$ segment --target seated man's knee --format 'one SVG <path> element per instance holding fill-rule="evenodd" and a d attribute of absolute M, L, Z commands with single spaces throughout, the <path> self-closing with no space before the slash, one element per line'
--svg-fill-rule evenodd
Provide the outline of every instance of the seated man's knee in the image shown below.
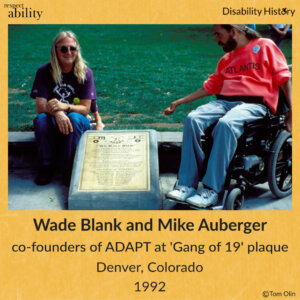
<path fill-rule="evenodd" d="M 214 134 L 218 132 L 232 131 L 232 127 L 230 123 L 226 119 L 222 118 L 220 119 L 219 119 L 214 128 L 213 133 Z"/>
<path fill-rule="evenodd" d="M 40 113 L 42 114 L 38 114 L 36 118 L 34 120 L 34 129 L 37 130 L 42 130 L 49 127 L 49 118 L 47 114 L 45 113 Z"/>
<path fill-rule="evenodd" d="M 199 117 L 199 114 L 196 114 L 192 112 L 185 118 L 184 125 L 184 132 L 195 132 L 197 135 L 198 137 L 198 134 L 202 136 L 203 134 L 204 136 L 205 131 L 208 126 L 205 121 L 200 118 L 202 117 Z"/>
<path fill-rule="evenodd" d="M 86 117 L 79 113 L 73 112 L 72 112 L 68 114 L 69 119 L 72 124 L 73 128 L 80 127 L 84 127 L 82 128 L 88 129 L 90 126 L 89 120 Z"/>
<path fill-rule="evenodd" d="M 197 114 L 195 114 L 192 112 L 193 113 L 189 113 L 186 117 L 184 121 L 184 126 L 192 126 L 196 124 L 198 120 L 196 120 L 200 117 L 195 115 Z"/>
<path fill-rule="evenodd" d="M 42 122 L 48 119 L 48 117 L 46 113 L 41 113 L 39 114 L 38 114 L 36 118 L 33 120 L 36 122 Z"/>
<path fill-rule="evenodd" d="M 225 118 L 221 118 L 217 123 L 214 128 L 212 135 L 215 136 L 218 134 L 220 135 L 220 134 L 228 137 L 229 135 L 233 136 L 237 139 L 239 138 L 243 131 L 241 127 L 240 129 L 240 126 L 234 125 L 234 121 L 229 120 Z"/>
<path fill-rule="evenodd" d="M 72 112 L 68 114 L 68 118 L 69 118 L 72 124 L 78 123 L 81 122 L 81 121 L 83 117 L 80 113 Z"/>

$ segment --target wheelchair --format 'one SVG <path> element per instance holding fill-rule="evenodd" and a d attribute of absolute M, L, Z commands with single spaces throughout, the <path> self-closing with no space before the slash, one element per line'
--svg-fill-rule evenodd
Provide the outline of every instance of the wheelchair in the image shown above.
<path fill-rule="evenodd" d="M 244 201 L 244 196 L 247 189 L 252 186 L 268 182 L 271 191 L 275 197 L 282 198 L 291 194 L 292 190 L 292 135 L 285 130 L 286 126 L 284 120 L 288 109 L 285 103 L 284 93 L 280 91 L 279 103 L 277 111 L 275 115 L 268 111 L 266 116 L 262 119 L 249 123 L 245 123 L 244 128 L 244 133 L 239 139 L 237 148 L 228 170 L 224 186 L 223 192 L 219 194 L 219 199 L 216 205 L 205 208 L 205 210 L 238 210 L 242 208 Z M 212 143 L 212 138 L 210 134 L 212 128 L 209 128 L 202 139 L 203 150 L 208 158 Z M 204 163 L 203 171 L 207 170 L 206 169 L 207 159 Z M 189 205 L 192 208 L 202 210 L 204 209 Z M 202 171 L 200 178 L 205 174 Z"/>
<path fill-rule="evenodd" d="M 263 183 L 268 182 L 271 191 L 276 198 L 282 198 L 291 194 L 292 190 L 292 137 L 291 133 L 286 131 L 284 122 L 285 114 L 281 113 L 274 115 L 268 112 L 265 118 L 251 123 L 246 123 L 244 133 L 239 140 L 237 149 L 228 171 L 224 187 L 223 199 L 221 208 L 228 210 L 237 210 L 242 208 L 244 201 L 244 196 L 246 189 L 252 186 Z"/>

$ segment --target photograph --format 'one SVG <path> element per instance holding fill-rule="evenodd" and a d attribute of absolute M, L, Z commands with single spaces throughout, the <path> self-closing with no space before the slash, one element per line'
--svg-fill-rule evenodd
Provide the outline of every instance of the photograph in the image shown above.
<path fill-rule="evenodd" d="M 291 121 L 292 27 L 288 24 L 232 24 L 214 25 L 8 25 L 9 83 L 8 97 L 9 147 L 9 210 L 115 209 L 203 210 L 292 210 L 292 150 Z M 135 186 L 138 179 L 141 186 Z"/>

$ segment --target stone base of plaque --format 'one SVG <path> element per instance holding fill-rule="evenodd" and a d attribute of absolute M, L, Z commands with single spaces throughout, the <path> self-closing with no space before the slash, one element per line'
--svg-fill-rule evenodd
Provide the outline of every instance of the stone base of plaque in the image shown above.
<path fill-rule="evenodd" d="M 73 170 L 69 193 L 68 204 L 69 209 L 76 210 L 155 210 L 160 209 L 160 197 L 157 140 L 155 130 L 138 130 L 132 131 L 128 130 L 114 131 L 104 130 L 106 131 L 86 131 L 80 140 L 74 161 Z"/>

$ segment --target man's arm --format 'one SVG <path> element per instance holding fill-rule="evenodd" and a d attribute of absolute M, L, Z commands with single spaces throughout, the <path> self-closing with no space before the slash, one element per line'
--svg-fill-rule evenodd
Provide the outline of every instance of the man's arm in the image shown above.
<path fill-rule="evenodd" d="M 283 39 L 287 33 L 287 32 L 290 27 L 289 23 L 288 25 L 287 23 L 286 25 L 283 30 L 282 30 L 278 28 L 273 24 L 269 24 L 273 30 L 275 30 L 279 35 L 281 39 Z"/>
<path fill-rule="evenodd" d="M 281 32 L 281 30 L 273 24 L 268 24 L 273 30 L 280 34 Z"/>
<path fill-rule="evenodd" d="M 52 113 L 59 111 L 74 112 L 79 113 L 85 116 L 87 116 L 90 110 L 91 102 L 91 100 L 89 99 L 81 99 L 79 104 L 77 105 L 70 104 L 61 102 L 54 98 L 54 99 L 49 100 L 47 104 L 47 110 L 48 110 Z"/>
<path fill-rule="evenodd" d="M 96 125 L 94 129 L 97 130 L 103 130 L 105 126 L 102 122 L 101 116 L 100 115 L 98 111 L 95 111 L 93 114 L 95 119 Z"/>
<path fill-rule="evenodd" d="M 36 97 L 36 110 L 38 114 L 45 113 L 47 113 L 53 115 L 49 109 L 47 107 L 47 99 L 45 98 L 40 97 Z"/>
<path fill-rule="evenodd" d="M 292 130 L 292 92 L 291 81 L 289 80 L 280 85 L 280 87 L 284 93 L 285 95 L 287 104 L 289 108 L 289 111 L 286 116 L 285 121 L 287 127 L 287 131 L 291 132 Z"/>
<path fill-rule="evenodd" d="M 50 99 L 52 100 L 48 101 L 46 106 L 48 111 L 50 111 L 50 114 L 54 115 L 55 118 L 60 131 L 64 134 L 69 134 L 69 132 L 73 132 L 72 124 L 67 116 L 64 112 L 64 111 L 68 113 L 73 112 L 79 113 L 85 116 L 87 116 L 89 112 L 91 103 L 91 99 L 81 99 L 79 104 L 77 105 L 70 104 L 61 102 L 56 99 Z"/>
<path fill-rule="evenodd" d="M 287 33 L 287 32 L 289 29 L 291 25 L 290 24 L 286 24 L 286 25 L 283 30 L 282 32 L 285 36 Z"/>
<path fill-rule="evenodd" d="M 164 112 L 165 115 L 169 115 L 173 113 L 178 106 L 184 103 L 186 103 L 194 101 L 198 99 L 203 98 L 207 96 L 209 96 L 212 94 L 209 94 L 203 87 L 193 93 L 185 97 L 178 99 L 171 103 L 170 107 L 166 108 Z"/>
<path fill-rule="evenodd" d="M 59 110 L 55 111 L 53 111 L 49 110 L 47 103 L 47 99 L 39 97 L 36 97 L 36 110 L 38 114 L 45 113 L 49 114 L 55 117 L 56 122 L 61 133 L 66 134 L 66 135 L 73 131 L 72 125 L 69 119 L 65 114 L 64 112 Z"/>

